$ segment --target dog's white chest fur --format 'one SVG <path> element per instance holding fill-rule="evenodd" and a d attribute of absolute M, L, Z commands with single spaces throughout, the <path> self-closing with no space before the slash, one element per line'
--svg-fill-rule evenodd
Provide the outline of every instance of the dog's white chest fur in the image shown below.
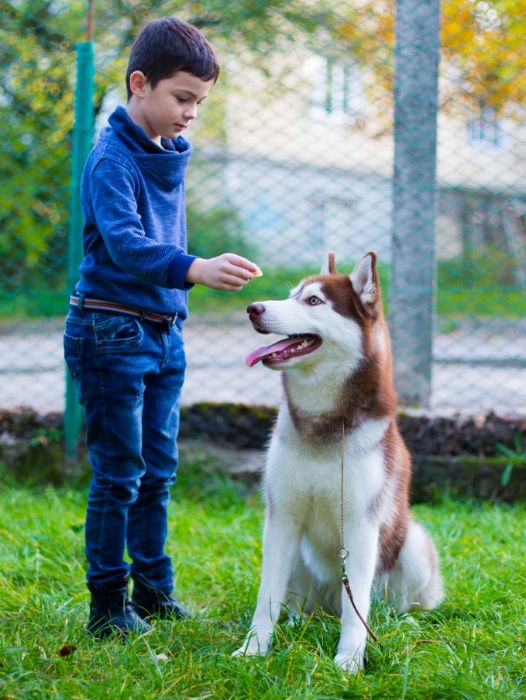
<path fill-rule="evenodd" d="M 341 440 L 327 444 L 314 444 L 304 441 L 294 427 L 286 404 L 281 409 L 269 450 L 264 479 L 265 496 L 270 513 L 288 512 L 295 520 L 301 531 L 303 553 L 316 552 L 316 562 L 312 572 L 321 579 L 325 579 L 338 571 L 339 563 L 338 555 L 341 535 L 341 508 L 343 496 L 343 517 L 347 526 L 354 522 L 357 526 L 368 514 L 372 504 L 377 499 L 384 480 L 384 461 L 380 443 L 388 424 L 388 419 L 364 421 L 358 429 L 348 434 L 342 433 Z M 308 557 L 314 566 L 313 555 Z"/>
<path fill-rule="evenodd" d="M 356 516 L 375 497 L 382 484 L 384 464 L 380 443 L 388 424 L 388 419 L 364 421 L 358 429 L 348 433 L 343 425 L 342 442 L 338 440 L 329 444 L 315 444 L 305 441 L 295 429 L 287 406 L 282 406 L 269 450 L 264 483 L 271 484 L 274 495 L 284 502 L 313 507 L 325 502 L 338 505 L 340 500 L 341 467 L 343 458 L 344 474 L 344 485 L 348 507 Z M 352 488 L 359 481 L 359 488 Z"/>

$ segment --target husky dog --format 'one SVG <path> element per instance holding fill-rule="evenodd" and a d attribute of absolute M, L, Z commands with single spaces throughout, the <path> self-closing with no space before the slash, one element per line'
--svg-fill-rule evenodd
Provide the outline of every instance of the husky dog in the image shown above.
<path fill-rule="evenodd" d="M 269 447 L 263 482 L 266 505 L 261 583 L 250 631 L 235 655 L 266 654 L 283 604 L 306 614 L 317 605 L 341 617 L 341 634 L 334 662 L 353 674 L 363 668 L 367 630 L 356 611 L 367 620 L 372 594 L 384 595 L 399 611 L 436 606 L 444 598 L 437 554 L 431 538 L 411 517 L 409 510 L 410 456 L 398 430 L 389 333 L 383 315 L 375 252 L 367 252 L 350 275 L 337 274 L 333 253 L 328 253 L 320 275 L 307 278 L 294 288 L 287 299 L 252 303 L 246 311 L 257 332 L 282 334 L 287 338 L 252 352 L 245 361 L 251 367 L 261 360 L 265 366 L 283 371 L 284 398 Z M 355 608 L 342 581 L 342 567 L 348 576 Z"/>

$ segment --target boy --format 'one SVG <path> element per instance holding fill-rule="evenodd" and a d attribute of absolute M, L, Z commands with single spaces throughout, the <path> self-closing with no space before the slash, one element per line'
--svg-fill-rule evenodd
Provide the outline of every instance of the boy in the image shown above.
<path fill-rule="evenodd" d="M 186 253 L 184 174 L 192 148 L 182 135 L 218 77 L 219 69 L 213 50 L 198 29 L 173 17 L 149 22 L 139 34 L 131 50 L 126 78 L 128 106 L 116 108 L 87 161 L 80 186 L 85 220 L 83 236 L 84 258 L 80 267 L 81 277 L 70 300 L 64 338 L 65 357 L 76 383 L 80 403 L 84 406 L 88 451 L 93 474 L 89 492 L 85 530 L 88 565 L 87 582 L 91 597 L 88 631 L 99 639 L 115 631 L 123 635 L 150 630 L 147 618 L 155 615 L 180 619 L 189 615 L 173 594 L 172 560 L 165 552 L 169 490 L 176 477 L 179 400 L 186 366 L 181 327 L 187 315 L 186 293 L 195 282 L 220 290 L 236 291 L 261 272 L 255 264 L 230 252 L 211 259 L 200 259 Z M 134 584 L 132 600 L 127 599 L 130 574 Z M 132 565 L 122 560 L 126 548 Z"/>

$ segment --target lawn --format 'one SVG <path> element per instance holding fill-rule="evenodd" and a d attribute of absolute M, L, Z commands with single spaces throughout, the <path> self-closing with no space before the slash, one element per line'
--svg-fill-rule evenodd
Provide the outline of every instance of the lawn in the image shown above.
<path fill-rule="evenodd" d="M 485 318 L 524 318 L 526 314 L 526 296 L 524 289 L 510 283 L 503 283 L 495 277 L 492 271 L 475 275 L 472 269 L 471 275 L 463 275 L 461 264 L 449 265 L 442 263 L 438 266 L 436 297 L 436 314 L 443 319 L 460 319 L 468 317 Z M 317 274 L 318 270 L 311 268 L 290 269 L 284 268 L 265 270 L 263 277 L 252 282 L 237 294 L 229 295 L 202 287 L 197 287 L 189 294 L 191 314 L 243 309 L 247 304 L 257 299 L 284 298 L 302 277 Z M 389 267 L 380 263 L 379 270 L 384 302 L 387 311 L 389 291 Z M 348 271 L 346 266 L 341 266 L 342 273 Z"/>
<path fill-rule="evenodd" d="M 514 319 L 526 317 L 526 295 L 523 289 L 507 279 L 499 279 L 495 269 L 487 263 L 483 266 L 480 262 L 465 270 L 462 261 L 439 263 L 436 296 L 436 308 L 438 316 L 444 319 L 460 319 L 466 317 L 488 318 L 497 317 Z M 242 310 L 251 302 L 257 299 L 282 298 L 304 277 L 318 273 L 315 266 L 290 268 L 266 268 L 262 278 L 257 279 L 236 294 L 228 294 L 197 285 L 189 295 L 191 314 L 223 314 Z M 8 290 L 4 289 L 0 279 L 0 320 L 18 320 L 28 318 L 56 316 L 63 317 L 67 311 L 68 296 L 63 289 L 37 282 L 32 286 L 27 285 Z M 387 306 L 389 281 L 389 267 L 381 263 L 379 267 L 384 300 Z M 341 272 L 350 272 L 351 265 L 341 265 Z"/>
<path fill-rule="evenodd" d="M 433 612 L 398 615 L 381 602 L 374 605 L 371 621 L 380 638 L 377 645 L 369 645 L 366 672 L 350 678 L 332 663 L 340 627 L 336 619 L 319 613 L 294 627 L 279 625 L 273 652 L 267 658 L 233 659 L 229 655 L 239 645 L 248 626 L 256 598 L 261 553 L 260 540 L 262 509 L 258 493 L 217 474 L 215 457 L 204 448 L 196 454 L 183 453 L 181 473 L 171 507 L 171 552 L 176 563 L 178 591 L 182 600 L 200 615 L 199 619 L 177 623 L 158 620 L 152 633 L 123 644 L 113 639 L 98 643 L 85 636 L 88 596 L 83 583 L 84 571 L 82 531 L 86 485 L 58 489 L 49 487 L 31 489 L 5 478 L 0 493 L 0 698 L 225 698 L 254 699 L 364 698 L 517 699 L 526 697 L 526 573 L 524 563 L 526 532 L 526 505 L 494 505 L 486 503 L 449 501 L 415 507 L 416 516 L 433 532 L 441 555 L 447 593 L 446 601 Z"/>

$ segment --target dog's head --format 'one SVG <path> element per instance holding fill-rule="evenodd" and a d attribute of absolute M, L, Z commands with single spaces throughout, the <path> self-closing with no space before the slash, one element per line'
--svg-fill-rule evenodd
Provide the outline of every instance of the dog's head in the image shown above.
<path fill-rule="evenodd" d="M 255 330 L 261 333 L 274 333 L 286 336 L 283 340 L 266 347 L 262 347 L 249 354 L 245 361 L 250 367 L 261 361 L 268 367 L 275 369 L 286 369 L 294 367 L 311 367 L 321 361 L 356 365 L 367 353 L 372 330 L 377 320 L 383 319 L 381 297 L 376 264 L 377 258 L 374 252 L 366 253 L 350 275 L 337 274 L 334 254 L 330 252 L 326 257 L 320 274 L 303 280 L 291 291 L 288 299 L 254 302 L 248 306 L 247 312 Z"/>

